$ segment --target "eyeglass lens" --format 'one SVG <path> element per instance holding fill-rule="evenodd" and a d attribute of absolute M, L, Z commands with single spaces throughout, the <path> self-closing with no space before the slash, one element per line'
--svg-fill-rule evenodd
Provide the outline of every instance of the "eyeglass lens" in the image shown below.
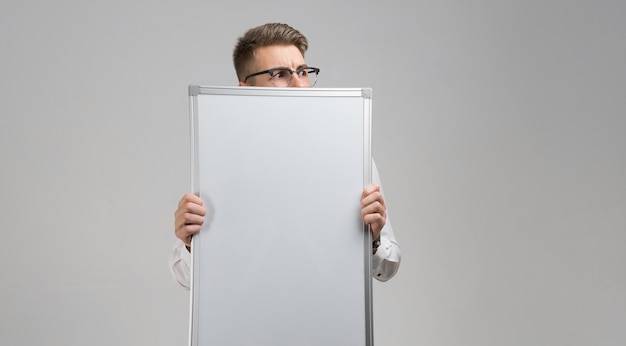
<path fill-rule="evenodd" d="M 294 73 L 298 74 L 298 78 L 310 86 L 314 86 L 316 82 L 317 78 L 317 74 L 315 70 L 310 68 L 304 68 L 306 69 L 297 70 L 292 73 L 292 70 L 286 69 L 279 69 L 275 70 L 271 78 L 272 82 L 275 87 L 287 87 L 291 84 L 293 77 Z"/>

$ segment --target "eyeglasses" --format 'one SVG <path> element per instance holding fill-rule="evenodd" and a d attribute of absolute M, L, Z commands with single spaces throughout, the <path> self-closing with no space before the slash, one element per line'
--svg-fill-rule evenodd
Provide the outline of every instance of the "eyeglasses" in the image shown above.
<path fill-rule="evenodd" d="M 274 68 L 254 73 L 249 75 L 245 77 L 244 82 L 246 82 L 249 78 L 260 75 L 266 74 L 270 74 L 270 79 L 275 87 L 287 87 L 292 83 L 292 78 L 293 72 L 297 74 L 298 78 L 306 82 L 308 82 L 310 87 L 314 86 L 317 80 L 317 76 L 320 70 L 319 68 L 311 67 L 302 67 L 295 70 L 292 70 L 288 68 L 278 67 L 280 68 Z"/>

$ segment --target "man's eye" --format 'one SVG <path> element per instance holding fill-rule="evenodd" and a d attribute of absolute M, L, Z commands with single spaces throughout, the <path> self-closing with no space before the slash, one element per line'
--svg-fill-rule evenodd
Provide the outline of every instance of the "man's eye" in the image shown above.
<path fill-rule="evenodd" d="M 298 75 L 302 77 L 304 77 L 308 76 L 309 72 L 309 71 L 305 69 L 306 70 L 302 70 L 298 71 Z"/>
<path fill-rule="evenodd" d="M 274 74 L 273 78 L 278 79 L 282 79 L 288 77 L 288 73 L 285 71 L 276 71 Z"/>

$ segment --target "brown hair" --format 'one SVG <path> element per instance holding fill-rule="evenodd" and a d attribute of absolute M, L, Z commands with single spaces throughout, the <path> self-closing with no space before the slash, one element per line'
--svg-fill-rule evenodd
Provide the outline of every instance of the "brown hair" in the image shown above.
<path fill-rule="evenodd" d="M 234 65 L 239 81 L 243 81 L 247 75 L 256 72 L 251 70 L 256 67 L 252 65 L 254 59 L 254 55 L 257 48 L 265 47 L 275 45 L 292 45 L 298 48 L 303 56 L 308 48 L 308 42 L 305 36 L 298 31 L 287 24 L 277 23 L 269 23 L 250 29 L 241 37 L 238 40 L 233 53 L 233 59 Z"/>

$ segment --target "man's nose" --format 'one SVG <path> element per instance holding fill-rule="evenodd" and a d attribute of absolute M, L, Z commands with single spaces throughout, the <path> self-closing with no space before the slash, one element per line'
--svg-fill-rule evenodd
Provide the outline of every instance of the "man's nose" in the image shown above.
<path fill-rule="evenodd" d="M 295 71 L 292 75 L 292 78 L 290 86 L 293 87 L 310 87 L 310 84 L 308 78 L 299 76 Z"/>

